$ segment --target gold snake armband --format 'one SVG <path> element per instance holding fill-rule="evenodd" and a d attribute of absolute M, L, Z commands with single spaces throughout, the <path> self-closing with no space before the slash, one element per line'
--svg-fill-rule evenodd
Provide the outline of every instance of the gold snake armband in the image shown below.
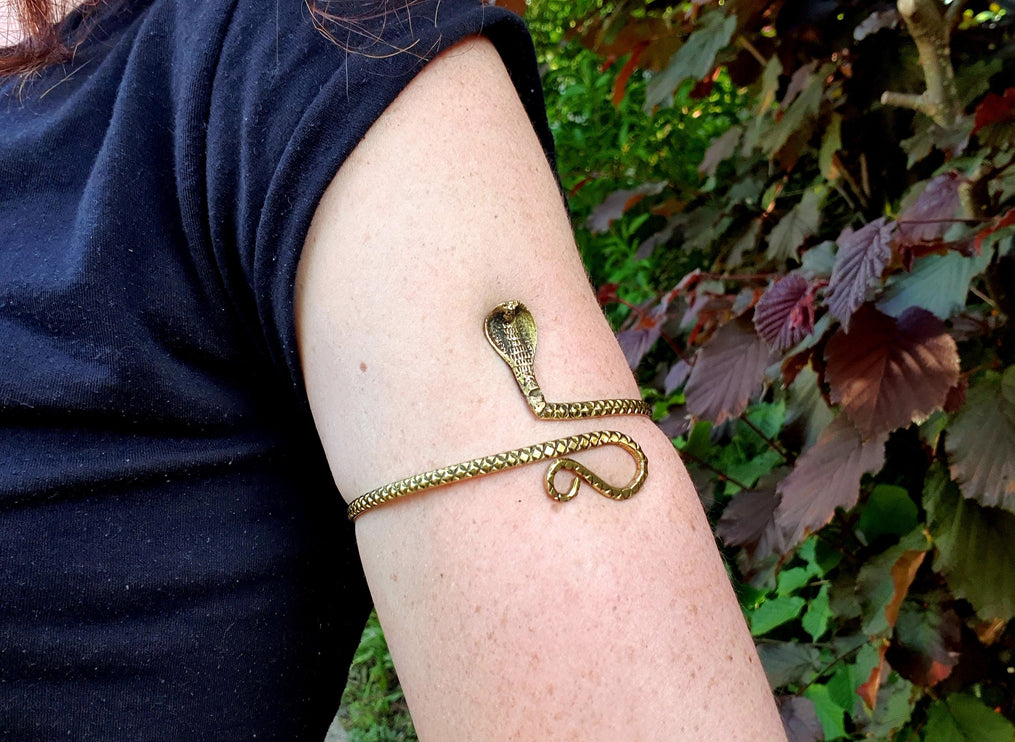
<path fill-rule="evenodd" d="M 545 460 L 552 461 L 544 476 L 544 487 L 549 497 L 558 502 L 567 502 L 576 495 L 582 480 L 603 496 L 616 500 L 626 500 L 639 491 L 647 476 L 648 460 L 637 442 L 623 433 L 615 431 L 596 431 L 557 439 L 463 462 L 407 477 L 371 491 L 353 500 L 346 511 L 352 521 L 369 510 L 409 494 Z M 546 402 L 533 370 L 536 341 L 536 329 L 533 317 L 521 302 L 511 301 L 497 306 L 486 318 L 484 329 L 487 340 L 509 367 L 536 418 L 561 420 L 632 414 L 651 415 L 650 407 L 641 399 L 613 399 L 566 403 Z M 628 452 L 637 464 L 634 478 L 624 487 L 611 486 L 581 463 L 566 457 L 571 454 L 614 444 Z M 563 491 L 557 489 L 553 479 L 562 470 L 575 475 L 569 487 Z"/>

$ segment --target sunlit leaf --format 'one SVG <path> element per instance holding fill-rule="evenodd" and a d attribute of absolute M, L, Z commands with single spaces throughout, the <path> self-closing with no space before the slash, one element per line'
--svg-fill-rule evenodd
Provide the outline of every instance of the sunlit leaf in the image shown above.
<path fill-rule="evenodd" d="M 762 635 L 783 624 L 796 618 L 801 612 L 807 603 L 803 598 L 796 596 L 779 596 L 766 600 L 753 610 L 748 612 L 748 617 L 752 635 L 757 636 Z"/>
<path fill-rule="evenodd" d="M 768 289 L 759 301 L 755 309 L 754 322 L 759 335 L 771 344 L 776 351 L 783 351 L 793 346 L 814 329 L 814 310 L 813 293 L 809 283 L 801 274 L 793 273 L 780 279 Z"/>
<path fill-rule="evenodd" d="M 794 470 L 780 483 L 778 490 L 782 499 L 776 511 L 776 520 L 787 535 L 786 544 L 792 545 L 801 540 L 806 533 L 818 529 L 830 520 L 836 508 L 850 509 L 857 501 L 861 476 L 865 473 L 880 469 L 884 462 L 884 444 L 888 435 L 881 434 L 865 442 L 846 416 L 839 414 L 814 445 L 797 460 Z"/>
<path fill-rule="evenodd" d="M 797 258 L 797 251 L 807 239 L 816 233 L 820 224 L 821 206 L 824 196 L 824 190 L 813 188 L 806 191 L 800 201 L 782 217 L 772 230 L 768 238 L 768 247 L 766 251 L 766 257 L 772 260 L 781 261 Z"/>
<path fill-rule="evenodd" d="M 848 333 L 839 330 L 827 344 L 825 354 L 827 363 L 826 376 L 830 386 L 832 401 L 841 405 L 862 435 L 866 438 L 920 421 L 944 404 L 950 389 L 958 382 L 960 362 L 956 343 L 946 331 L 942 322 L 925 310 L 913 306 L 896 320 L 866 305 L 853 315 L 852 330 Z"/>
<path fill-rule="evenodd" d="M 850 319 L 859 306 L 865 302 L 869 288 L 880 283 L 881 274 L 891 256 L 891 242 L 896 226 L 882 217 L 857 230 L 847 229 L 837 238 L 838 250 L 826 296 L 826 302 L 832 312 L 848 331 L 850 324 Z"/>
<path fill-rule="evenodd" d="M 974 696 L 966 694 L 953 694 L 932 704 L 928 710 L 924 736 L 925 742 L 1013 742 L 1015 738 L 1015 726 L 1003 716 L 987 706 L 979 699 Z"/>
<path fill-rule="evenodd" d="M 826 584 L 821 587 L 818 595 L 811 599 L 801 620 L 801 624 L 816 643 L 828 629 L 829 622 L 833 615 L 830 607 L 829 596 L 830 585 Z"/>
<path fill-rule="evenodd" d="M 978 256 L 966 257 L 956 252 L 919 258 L 914 264 L 912 272 L 893 276 L 889 281 L 882 298 L 877 304 L 878 309 L 886 314 L 897 317 L 910 307 L 914 306 L 926 309 L 941 319 L 947 319 L 964 307 L 972 279 L 984 271 L 991 260 L 992 251 L 987 250 Z"/>
<path fill-rule="evenodd" d="M 729 43 L 737 24 L 736 16 L 727 16 L 720 12 L 712 12 L 701 19 L 697 28 L 674 55 L 665 69 L 650 80 L 646 89 L 646 98 L 645 107 L 648 111 L 670 99 L 679 86 L 687 79 L 700 80 L 710 73 L 714 68 L 716 54 Z"/>
<path fill-rule="evenodd" d="M 924 505 L 927 510 L 936 552 L 934 563 L 935 570 L 943 574 L 953 594 L 970 602 L 981 618 L 1009 620 L 1015 616 L 1015 514 L 996 508 L 986 508 L 961 496 L 957 486 L 950 481 L 941 464 L 935 464 L 928 473 L 924 491 Z"/>
<path fill-rule="evenodd" d="M 965 403 L 948 429 L 945 446 L 951 463 L 951 475 L 959 484 L 964 495 L 984 505 L 1001 507 L 1015 512 L 1015 401 L 1004 394 L 1003 376 L 989 371 L 985 376 L 977 380 L 968 390 Z"/>
<path fill-rule="evenodd" d="M 751 398 L 762 388 L 764 370 L 769 365 L 772 354 L 771 347 L 755 332 L 751 320 L 741 317 L 725 323 L 702 348 L 692 369 L 685 391 L 689 412 L 699 418 L 719 423 L 744 411 Z"/>

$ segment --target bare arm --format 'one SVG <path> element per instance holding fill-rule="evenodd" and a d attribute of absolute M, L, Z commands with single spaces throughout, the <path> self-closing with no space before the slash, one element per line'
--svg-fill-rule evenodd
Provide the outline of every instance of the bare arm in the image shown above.
<path fill-rule="evenodd" d="M 421 740 L 509 739 L 780 740 L 783 734 L 766 681 L 696 496 L 670 441 L 644 417 L 619 417 L 579 421 L 539 421 L 532 416 L 506 367 L 482 338 L 482 320 L 495 305 L 510 298 L 524 301 L 540 325 L 536 370 L 549 400 L 568 401 L 637 396 L 637 387 L 589 288 L 552 175 L 496 51 L 487 41 L 470 39 L 432 62 L 379 120 L 338 174 L 319 207 L 300 266 L 296 312 L 308 394 L 337 483 L 348 500 L 386 482 L 441 466 L 578 432 L 616 428 L 634 437 L 646 451 L 651 469 L 645 488 L 628 502 L 612 502 L 586 488 L 569 504 L 553 504 L 542 491 L 542 465 L 525 467 L 411 496 L 363 515 L 356 527 L 363 563 Z M 611 449 L 578 456 L 606 480 L 624 484 L 634 468 L 626 454 Z"/>

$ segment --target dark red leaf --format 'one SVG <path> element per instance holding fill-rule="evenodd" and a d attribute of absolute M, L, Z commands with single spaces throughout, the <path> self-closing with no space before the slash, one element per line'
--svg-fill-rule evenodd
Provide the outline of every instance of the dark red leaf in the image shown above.
<path fill-rule="evenodd" d="M 911 604 L 907 604 L 899 616 L 888 657 L 893 668 L 909 681 L 926 688 L 932 687 L 946 678 L 958 663 L 962 646 L 962 620 L 953 610 L 947 610 L 940 614 L 934 609 L 924 611 Z"/>
<path fill-rule="evenodd" d="M 968 376 L 960 376 L 959 381 L 949 391 L 942 409 L 947 413 L 954 414 L 964 405 L 968 388 Z"/>
<path fill-rule="evenodd" d="M 611 193 L 600 204 L 593 208 L 586 221 L 587 228 L 594 233 L 603 233 L 608 231 L 613 222 L 622 217 L 626 211 L 635 205 L 646 196 L 660 193 L 664 188 L 666 184 L 661 182 L 645 183 L 635 189 L 623 189 Z"/>
<path fill-rule="evenodd" d="M 664 380 L 664 393 L 671 394 L 683 385 L 689 376 L 691 369 L 690 365 L 681 359 L 679 360 L 671 367 Z"/>
<path fill-rule="evenodd" d="M 786 536 L 786 546 L 790 547 L 800 541 L 807 533 L 818 529 L 829 521 L 838 507 L 850 509 L 858 500 L 860 480 L 863 474 L 880 469 L 884 462 L 884 446 L 888 434 L 881 434 L 865 442 L 845 414 L 840 414 L 821 435 L 815 445 L 803 453 L 796 463 L 794 470 L 780 483 L 778 490 L 782 499 L 776 511 L 776 520 Z"/>
<path fill-rule="evenodd" d="M 702 161 L 698 168 L 699 172 L 709 176 L 714 175 L 719 164 L 733 154 L 740 142 L 742 127 L 736 125 L 731 127 L 723 134 L 714 140 L 712 142 L 706 151 Z"/>
<path fill-rule="evenodd" d="M 853 313 L 866 299 L 868 289 L 879 282 L 883 270 L 892 255 L 891 243 L 895 230 L 895 224 L 882 217 L 854 232 L 850 229 L 844 230 L 837 240 L 838 250 L 826 295 L 826 302 L 835 317 L 839 319 L 844 328 L 848 331 Z"/>
<path fill-rule="evenodd" d="M 947 172 L 930 180 L 919 195 L 898 217 L 897 224 L 896 243 L 901 247 L 923 245 L 940 241 L 952 225 L 960 206 L 959 195 L 959 186 L 966 180 L 956 172 Z"/>
<path fill-rule="evenodd" d="M 641 360 L 659 338 L 661 334 L 661 325 L 666 313 L 668 301 L 662 301 L 652 309 L 643 309 L 632 326 L 617 333 L 617 341 L 623 351 L 631 369 L 636 369 Z"/>
<path fill-rule="evenodd" d="M 612 101 L 615 106 L 619 107 L 625 95 L 627 82 L 638 66 L 640 58 L 642 54 L 648 46 L 648 40 L 644 40 L 635 44 L 630 57 L 618 74 L 615 80 Z"/>
<path fill-rule="evenodd" d="M 618 293 L 619 283 L 606 283 L 599 287 L 597 294 L 597 300 L 601 307 L 605 307 L 609 304 L 617 303 L 618 299 Z"/>
<path fill-rule="evenodd" d="M 975 248 L 976 254 L 980 254 L 984 240 L 991 235 L 1003 228 L 1015 225 L 1015 208 L 1009 210 L 989 226 L 978 233 L 975 238 Z"/>
<path fill-rule="evenodd" d="M 736 417 L 745 409 L 750 399 L 761 389 L 764 371 L 773 358 L 771 348 L 755 331 L 750 319 L 739 317 L 722 326 L 698 353 L 685 390 L 688 410 L 697 418 L 720 423 L 729 417 Z"/>
<path fill-rule="evenodd" d="M 716 527 L 716 533 L 726 544 L 742 546 L 747 550 L 753 562 L 769 554 L 786 552 L 782 532 L 775 520 L 775 511 L 779 503 L 779 497 L 774 488 L 740 491 L 731 500 L 726 507 Z"/>
<path fill-rule="evenodd" d="M 867 304 L 854 314 L 851 332 L 837 331 L 825 348 L 826 378 L 829 383 L 832 401 L 841 405 L 865 439 L 923 419 L 932 412 L 944 406 L 949 390 L 958 382 L 960 366 L 957 346 L 939 319 L 925 309 L 910 307 L 897 319 L 885 315 Z"/>
<path fill-rule="evenodd" d="M 886 664 L 884 660 L 887 649 L 887 644 L 882 644 L 879 650 L 880 662 L 872 670 L 866 681 L 858 687 L 856 691 L 863 701 L 869 710 L 873 710 L 875 706 L 879 689 L 883 678 L 886 677 L 890 669 Z"/>
<path fill-rule="evenodd" d="M 808 281 L 801 275 L 794 273 L 780 279 L 766 291 L 755 308 L 754 321 L 758 333 L 778 351 L 786 350 L 796 344 L 812 331 L 814 326 L 814 311 L 813 292 Z"/>
<path fill-rule="evenodd" d="M 803 696 L 791 696 L 780 699 L 779 706 L 780 715 L 787 737 L 788 742 L 818 742 L 825 739 L 822 725 L 817 715 L 813 701 Z"/>
<path fill-rule="evenodd" d="M 990 92 L 976 108 L 973 135 L 989 124 L 1015 121 L 1015 88 L 1007 88 L 1002 96 Z"/>

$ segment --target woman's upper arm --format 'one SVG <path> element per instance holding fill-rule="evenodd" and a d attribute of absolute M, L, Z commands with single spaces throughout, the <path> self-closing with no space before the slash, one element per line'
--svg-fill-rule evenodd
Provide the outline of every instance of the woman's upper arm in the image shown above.
<path fill-rule="evenodd" d="M 380 118 L 341 169 L 320 203 L 301 259 L 296 296 L 297 330 L 308 395 L 336 481 L 347 500 L 393 480 L 442 466 L 579 432 L 614 428 L 632 436 L 646 450 L 651 470 L 643 490 L 626 503 L 607 500 L 586 488 L 571 502 L 557 505 L 544 495 L 539 464 L 416 494 L 367 513 L 358 521 L 357 536 L 367 576 L 421 739 L 780 739 L 782 732 L 766 683 L 696 496 L 669 441 L 643 416 L 544 422 L 532 416 L 509 371 L 483 337 L 483 318 L 499 302 L 518 298 L 530 308 L 540 328 L 536 371 L 548 400 L 571 401 L 637 396 L 637 387 L 587 284 L 557 187 L 534 132 L 493 46 L 470 38 L 432 62 Z M 608 481 L 626 482 L 634 467 L 624 452 L 594 451 L 583 459 Z"/>

